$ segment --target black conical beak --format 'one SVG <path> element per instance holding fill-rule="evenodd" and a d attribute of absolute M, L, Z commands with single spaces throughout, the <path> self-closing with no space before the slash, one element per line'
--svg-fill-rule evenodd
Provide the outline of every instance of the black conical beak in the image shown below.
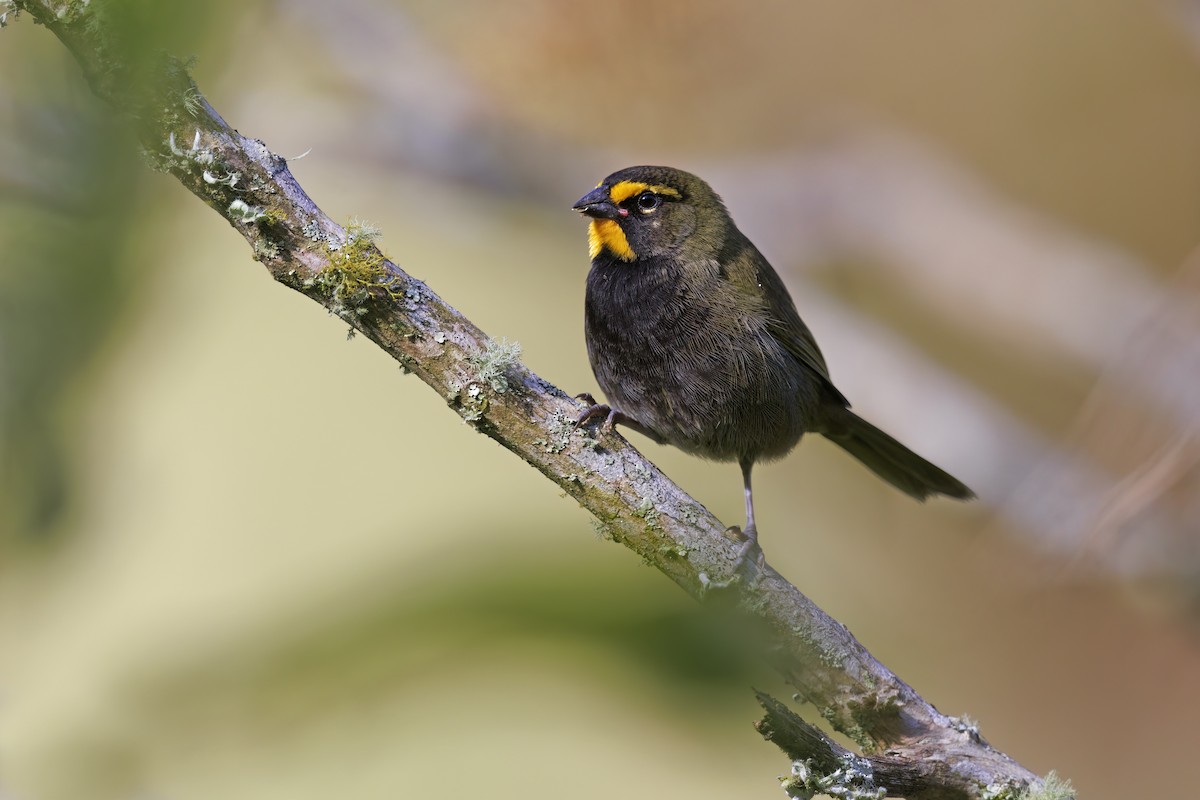
<path fill-rule="evenodd" d="M 573 209 L 589 217 L 600 219 L 615 219 L 621 216 L 618 208 L 611 200 L 608 189 L 602 186 L 591 191 L 573 205 Z"/>

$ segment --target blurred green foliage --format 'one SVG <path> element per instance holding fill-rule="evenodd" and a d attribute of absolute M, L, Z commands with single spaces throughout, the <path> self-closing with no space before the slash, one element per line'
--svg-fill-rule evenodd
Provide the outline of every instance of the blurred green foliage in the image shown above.
<path fill-rule="evenodd" d="M 129 257 L 130 237 L 140 228 L 154 225 L 162 217 L 145 203 L 143 188 L 149 178 L 139 161 L 136 141 L 126 122 L 89 91 L 70 53 L 46 32 L 32 30 L 33 20 L 22 15 L 21 28 L 4 30 L 5 44 L 20 49 L 11 62 L 22 66 L 20 80 L 11 71 L 0 90 L 0 136 L 4 157 L 0 175 L 0 547 L 35 542 L 64 530 L 74 491 L 73 445 L 92 367 L 149 279 L 154 260 Z M 179 4 L 140 0 L 115 0 L 92 5 L 87 14 L 105 29 L 109 50 L 134 75 L 162 53 L 220 53 L 212 37 L 230 3 Z"/>
<path fill-rule="evenodd" d="M 234 707 L 248 728 L 282 716 L 320 719 L 341 707 L 386 694 L 405 684 L 414 684 L 452 664 L 495 652 L 522 653 L 549 647 L 579 672 L 579 678 L 660 706 L 664 713 L 692 718 L 720 718 L 752 708 L 746 687 L 754 685 L 775 689 L 781 682 L 754 654 L 761 651 L 739 615 L 701 607 L 647 574 L 644 580 L 626 581 L 622 591 L 613 591 L 622 580 L 621 570 L 545 556 L 518 563 L 499 545 L 490 557 L 434 567 L 430 577 L 333 606 L 329 615 L 277 633 L 277 641 L 263 647 L 245 649 L 228 660 L 175 663 L 141 688 L 176 724 L 207 717 L 214 704 Z M 608 679 L 598 664 L 621 664 Z M 498 531 L 500 542 L 512 537 Z"/>
<path fill-rule="evenodd" d="M 7 534 L 47 534 L 58 527 L 71 495 L 70 443 L 75 423 L 73 400 L 96 355 L 108 342 L 148 263 L 121 258 L 138 203 L 138 187 L 142 178 L 127 135 L 108 110 L 78 86 L 78 77 L 66 74 L 65 53 L 59 53 L 52 69 L 38 69 L 38 79 L 9 85 L 4 135 L 13 150 L 0 199 L 0 343 L 0 459 L 0 529 Z"/>

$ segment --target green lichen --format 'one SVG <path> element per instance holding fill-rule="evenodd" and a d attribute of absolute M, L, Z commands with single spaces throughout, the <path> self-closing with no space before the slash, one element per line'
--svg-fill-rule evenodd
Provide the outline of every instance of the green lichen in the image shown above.
<path fill-rule="evenodd" d="M 265 227 L 279 226 L 287 221 L 287 215 L 284 211 L 274 208 L 267 208 L 260 220 L 260 226 Z"/>
<path fill-rule="evenodd" d="M 463 419 L 468 422 L 476 422 L 480 420 L 489 407 L 489 399 L 484 395 L 482 387 L 472 382 L 466 388 L 461 405 Z"/>
<path fill-rule="evenodd" d="M 448 402 L 455 407 L 463 421 L 472 424 L 481 420 L 490 406 L 490 402 L 482 387 L 479 383 L 472 381 L 466 383 L 456 380 L 449 383 L 448 387 L 449 391 L 447 397 Z"/>
<path fill-rule="evenodd" d="M 497 393 L 502 394 L 507 392 L 510 387 L 508 372 L 518 362 L 522 351 L 520 343 L 503 338 L 499 339 L 489 339 L 483 350 L 473 353 L 468 360 L 474 371 L 476 379 L 487 384 Z"/>
<path fill-rule="evenodd" d="M 668 541 L 659 546 L 658 552 L 667 558 L 677 558 L 686 559 L 691 551 L 684 545 L 674 541 Z"/>
<path fill-rule="evenodd" d="M 255 239 L 253 244 L 255 257 L 262 261 L 268 261 L 273 260 L 279 257 L 281 251 L 280 247 L 277 243 L 266 237 L 262 236 Z"/>
<path fill-rule="evenodd" d="M 267 215 L 263 207 L 248 204 L 244 201 L 240 199 L 236 199 L 229 206 L 226 213 L 232 219 L 236 222 L 243 224 L 252 224 L 266 219 Z"/>
<path fill-rule="evenodd" d="M 497 394 L 505 394 L 510 387 L 507 371 L 516 363 L 521 351 L 519 343 L 500 340 L 488 340 L 486 347 L 467 357 L 468 369 L 462 379 L 452 380 L 448 385 L 447 401 L 452 405 L 456 405 L 460 415 L 467 423 L 475 423 L 482 419 L 491 404 L 485 390 L 489 388 Z"/>
<path fill-rule="evenodd" d="M 313 218 L 304 222 L 301 228 L 301 233 L 312 242 L 328 242 L 331 237 L 321 228 L 317 219 Z"/>
<path fill-rule="evenodd" d="M 335 241 L 321 230 L 314 219 L 302 226 L 302 233 L 312 241 L 325 243 L 328 264 L 314 276 L 302 282 L 305 288 L 316 288 L 326 299 L 329 312 L 349 321 L 353 321 L 367 313 L 372 299 L 385 297 L 394 301 L 403 296 L 401 280 L 388 271 L 386 259 L 373 242 L 379 230 L 354 221 L 347 227 L 344 241 Z"/>
<path fill-rule="evenodd" d="M 59 20 L 66 24 L 72 24 L 78 21 L 79 17 L 88 9 L 89 4 L 89 0 L 70 0 L 59 7 L 56 11 L 56 15 Z M 92 20 L 97 20 L 94 14 Z"/>
<path fill-rule="evenodd" d="M 379 237 L 382 236 L 382 229 L 370 221 L 355 217 L 350 220 L 347 230 L 348 239 L 369 242 L 374 244 Z"/>
<path fill-rule="evenodd" d="M 193 85 L 187 88 L 184 92 L 181 101 L 184 110 L 193 118 L 197 117 L 202 106 L 203 98 L 197 87 Z"/>
<path fill-rule="evenodd" d="M 0 3 L 0 28 L 6 27 L 10 21 L 15 21 L 19 16 L 22 10 L 9 0 Z"/>
<path fill-rule="evenodd" d="M 611 527 L 598 519 L 594 518 L 591 521 L 591 525 L 597 538 L 603 541 L 615 541 L 616 538 Z"/>
<path fill-rule="evenodd" d="M 852 740 L 865 752 L 869 752 L 875 748 L 875 743 L 867 731 L 860 725 L 856 723 L 850 724 L 845 718 L 841 708 L 833 706 L 823 706 L 818 710 L 822 717 L 836 730 L 847 736 Z"/>
<path fill-rule="evenodd" d="M 222 171 L 204 170 L 201 175 L 203 181 L 210 186 L 227 186 L 231 189 L 239 189 L 238 185 L 241 181 L 242 177 L 241 173 L 235 170 L 227 171 Z M 233 202 L 243 202 L 238 199 Z"/>
<path fill-rule="evenodd" d="M 423 299 L 419 288 L 414 286 L 408 288 L 404 294 L 406 308 L 411 311 L 415 311 Z"/>
<path fill-rule="evenodd" d="M 143 114 L 148 117 L 156 117 L 160 129 L 175 130 L 201 118 L 200 112 L 203 107 L 203 98 L 191 74 L 197 62 L 196 56 L 183 60 L 165 54 L 159 64 L 159 83 L 154 94 L 146 98 Z M 97 4 L 87 23 L 99 32 L 110 32 L 114 29 L 112 24 L 101 19 L 102 11 L 114 4 Z M 111 45 L 104 48 L 113 53 L 119 52 L 122 48 L 118 43 L 114 49 Z M 106 33 L 98 33 L 102 38 Z"/>
<path fill-rule="evenodd" d="M 1051 771 L 1043 780 L 1042 786 L 1030 793 L 1026 800 L 1075 800 L 1076 793 L 1070 781 L 1059 778 L 1055 772 Z"/>
<path fill-rule="evenodd" d="M 577 429 L 573 421 L 561 409 L 556 409 L 551 415 L 545 426 L 547 437 L 534 440 L 534 444 L 540 446 L 545 452 L 557 454 L 565 450 Z"/>
<path fill-rule="evenodd" d="M 285 213 L 279 209 L 254 206 L 255 212 L 252 216 L 251 222 L 255 227 L 255 235 L 251 237 L 256 258 L 261 261 L 272 261 L 278 258 L 286 245 L 282 243 L 281 234 L 283 230 L 283 224 L 287 218 Z"/>
<path fill-rule="evenodd" d="M 831 669 L 840 671 L 845 668 L 846 655 L 810 626 L 801 624 L 792 627 L 792 633 L 801 639 L 806 645 L 808 650 L 817 653 L 822 664 Z"/>
<path fill-rule="evenodd" d="M 966 734 L 972 741 L 981 741 L 978 723 L 967 715 L 963 715 L 962 717 L 952 718 L 953 727 L 958 732 Z"/>
<path fill-rule="evenodd" d="M 659 521 L 659 513 L 654 504 L 649 498 L 643 498 L 639 505 L 634 509 L 633 513 L 637 516 L 645 520 L 648 528 L 655 529 L 660 528 Z"/>
<path fill-rule="evenodd" d="M 222 172 L 218 169 L 214 169 L 217 161 L 216 153 L 209 147 L 205 145 L 199 129 L 194 129 L 190 145 L 184 146 L 179 144 L 172 129 L 164 143 L 170 155 L 169 159 L 164 152 L 160 154 L 166 161 L 168 166 L 173 164 L 189 172 L 199 171 L 206 184 L 213 185 L 228 185 L 232 188 L 242 177 L 235 171 Z"/>
<path fill-rule="evenodd" d="M 861 737 L 865 738 L 865 742 L 859 742 L 865 752 L 870 753 L 877 749 L 871 733 L 888 730 L 896 727 L 901 709 L 893 697 L 881 697 L 877 694 L 867 694 L 861 701 L 852 701 L 847 703 L 846 708 L 853 722 L 851 731 L 846 733 L 857 741 Z"/>
<path fill-rule="evenodd" d="M 1075 800 L 1077 794 L 1069 781 L 1059 778 L 1055 772 L 1051 771 L 1042 781 L 1040 786 L 1035 787 L 1021 786 L 1014 786 L 1010 784 L 993 784 L 985 787 L 981 796 L 982 800 Z"/>

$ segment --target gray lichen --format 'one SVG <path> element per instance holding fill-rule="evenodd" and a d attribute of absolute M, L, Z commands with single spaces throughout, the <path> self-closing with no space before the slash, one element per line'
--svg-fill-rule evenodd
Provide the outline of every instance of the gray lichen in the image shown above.
<path fill-rule="evenodd" d="M 493 391 L 502 394 L 508 391 L 510 387 L 507 371 L 518 363 L 521 352 L 521 346 L 519 342 L 500 339 L 489 339 L 484 349 L 471 355 L 469 361 L 474 370 L 476 379 L 489 385 Z"/>
<path fill-rule="evenodd" d="M 535 440 L 534 444 L 539 445 L 546 453 L 559 453 L 565 450 L 577 429 L 573 421 L 560 409 L 555 409 L 544 427 L 548 437 Z"/>
<path fill-rule="evenodd" d="M 1077 794 L 1069 781 L 1059 778 L 1055 772 L 1051 771 L 1043 780 L 1041 785 L 1032 789 L 1026 786 L 1015 787 L 1007 784 L 993 784 L 985 787 L 981 796 L 985 800 L 1075 800 Z"/>
<path fill-rule="evenodd" d="M 811 760 L 793 762 L 791 776 L 783 781 L 783 788 L 789 797 L 810 800 L 817 795 L 824 795 L 841 800 L 885 800 L 887 793 L 885 787 L 875 787 L 873 769 L 867 760 L 852 754 L 844 754 L 840 760 L 840 767 L 824 774 L 814 768 Z"/>

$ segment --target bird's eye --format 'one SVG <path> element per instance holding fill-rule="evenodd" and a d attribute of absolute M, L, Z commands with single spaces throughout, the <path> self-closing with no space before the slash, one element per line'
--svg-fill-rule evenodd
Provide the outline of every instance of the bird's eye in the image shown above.
<path fill-rule="evenodd" d="M 656 193 L 646 191 L 640 194 L 637 199 L 637 205 L 639 210 L 644 213 L 648 213 L 653 211 L 658 208 L 661 203 L 661 199 Z"/>

